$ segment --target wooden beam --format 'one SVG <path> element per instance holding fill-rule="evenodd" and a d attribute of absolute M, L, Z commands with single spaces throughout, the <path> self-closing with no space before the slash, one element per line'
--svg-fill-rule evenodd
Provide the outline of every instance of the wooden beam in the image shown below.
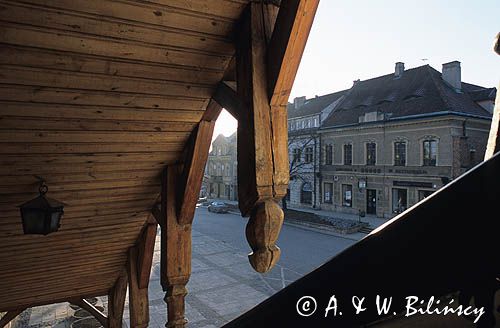
<path fill-rule="evenodd" d="M 69 300 L 70 303 L 76 305 L 90 313 L 93 316 L 105 327 L 109 327 L 108 318 L 108 317 L 85 299 L 81 298 L 82 299 L 73 299 Z"/>
<path fill-rule="evenodd" d="M 210 99 L 201 120 L 204 121 L 215 121 L 218 117 L 222 109 L 221 105 L 217 103 L 214 99 Z"/>
<path fill-rule="evenodd" d="M 241 115 L 241 112 L 246 110 L 244 105 L 237 93 L 228 83 L 224 82 L 220 82 L 213 96 L 213 100 L 214 100 L 230 113 L 238 121 Z"/>
<path fill-rule="evenodd" d="M 215 121 L 201 121 L 192 136 L 187 148 L 182 176 L 182 178 L 177 185 L 179 191 L 179 195 L 177 209 L 179 224 L 183 225 L 187 224 L 191 224 L 193 219 L 197 200 L 198 200 L 204 172 L 215 124 Z"/>
<path fill-rule="evenodd" d="M 130 324 L 131 328 L 144 328 L 148 327 L 149 321 L 149 311 L 148 288 L 139 288 L 137 267 L 138 257 L 138 252 L 137 247 L 133 246 L 129 250 L 127 265 L 127 272 L 129 283 L 129 304 Z"/>
<path fill-rule="evenodd" d="M 493 113 L 492 122 L 488 141 L 487 148 L 485 155 L 485 160 L 487 160 L 493 156 L 496 152 L 500 151 L 500 83 L 497 89 L 496 94 L 495 105 Z M 497 33 L 495 43 L 493 48 L 494 52 L 500 55 L 500 33 Z"/>
<path fill-rule="evenodd" d="M 281 191 L 286 190 L 286 186 L 278 186 L 274 180 L 275 172 L 275 158 L 278 154 L 288 159 L 288 153 L 287 149 L 282 149 L 280 154 L 274 153 L 273 144 L 274 139 L 286 138 L 286 129 L 273 130 L 272 114 L 268 96 L 268 81 L 266 71 L 266 57 L 269 29 L 264 23 L 269 21 L 275 8 L 270 5 L 252 2 L 248 6 L 243 16 L 237 40 L 236 53 L 237 85 L 237 92 L 243 103 L 248 106 L 245 111 L 241 112 L 238 129 L 238 181 L 239 207 L 243 216 L 250 216 L 246 231 L 247 239 L 253 251 L 249 256 L 250 263 L 257 272 L 268 272 L 278 260 L 280 255 L 280 249 L 275 245 L 283 220 L 283 212 L 276 202 L 286 194 Z"/>
<path fill-rule="evenodd" d="M 16 317 L 26 309 L 24 308 L 22 309 L 15 310 L 11 311 L 8 311 L 0 320 L 0 328 L 2 328 L 4 327 Z"/>
<path fill-rule="evenodd" d="M 187 323 L 185 316 L 185 297 L 187 293 L 186 285 L 189 280 L 191 272 L 191 223 L 181 224 L 177 217 L 177 211 L 176 211 L 177 199 L 176 186 L 179 182 L 180 168 L 178 165 L 168 166 L 164 172 L 162 178 L 162 207 L 161 211 L 164 215 L 162 219 L 161 250 L 161 282 L 163 289 L 166 293 L 165 299 L 168 309 L 168 321 L 166 327 L 184 328 Z"/>
<path fill-rule="evenodd" d="M 150 275 L 153 258 L 155 244 L 157 231 L 157 224 L 155 223 L 153 224 L 147 224 L 143 230 L 144 230 L 141 237 L 139 241 L 138 250 L 138 261 L 137 265 L 138 277 L 138 284 L 140 289 L 148 288 L 149 284 Z"/>
<path fill-rule="evenodd" d="M 161 228 L 161 224 L 163 215 L 159 206 L 162 206 L 159 204 L 155 204 L 152 209 L 151 212 L 152 216 L 153 216 L 157 223 Z"/>
<path fill-rule="evenodd" d="M 127 286 L 127 273 L 125 268 L 118 278 L 115 284 L 108 294 L 108 316 L 109 328 L 122 328 L 123 319 L 124 305 L 126 296 Z"/>
<path fill-rule="evenodd" d="M 288 1 L 282 1 L 276 20 L 270 41 L 267 56 L 268 91 L 270 102 L 272 106 L 286 106 L 301 59 L 317 8 L 319 4 L 319 0 L 290 0 Z"/>

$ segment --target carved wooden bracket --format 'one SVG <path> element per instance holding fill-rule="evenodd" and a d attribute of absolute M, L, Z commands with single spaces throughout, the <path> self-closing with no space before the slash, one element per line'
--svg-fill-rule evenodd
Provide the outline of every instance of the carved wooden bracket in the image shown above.
<path fill-rule="evenodd" d="M 319 0 L 290 0 L 281 4 L 279 11 L 277 6 L 260 2 L 251 2 L 242 16 L 236 42 L 236 66 L 237 92 L 242 104 L 238 114 L 238 181 L 239 207 L 243 216 L 250 216 L 246 231 L 248 241 L 253 251 L 249 256 L 252 267 L 259 272 L 269 271 L 280 257 L 280 250 L 275 244 L 283 222 L 283 212 L 277 202 L 286 195 L 289 177 L 287 134 L 287 114 L 286 107 L 288 98 Z"/>

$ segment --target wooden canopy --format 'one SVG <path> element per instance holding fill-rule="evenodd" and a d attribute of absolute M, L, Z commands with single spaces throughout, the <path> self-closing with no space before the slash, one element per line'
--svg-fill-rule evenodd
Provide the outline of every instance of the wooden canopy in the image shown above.
<path fill-rule="evenodd" d="M 286 104 L 317 6 L 317 0 L 269 1 L 229 0 L 85 0 L 24 0 L 1 2 L 0 10 L 0 310 L 14 314 L 27 307 L 64 301 L 81 304 L 83 297 L 110 295 L 109 326 L 120 326 L 127 275 L 131 297 L 131 324 L 137 328 L 147 325 L 147 287 L 156 222 L 162 226 L 162 283 L 168 297 L 170 326 L 184 326 L 183 299 L 190 272 L 190 228 L 215 120 L 223 105 L 236 116 L 244 130 L 238 132 L 239 162 L 241 211 L 251 217 L 249 241 L 255 253 L 250 263 L 259 271 L 268 270 L 277 260 L 280 250 L 274 246 L 283 216 L 275 202 L 285 195 L 288 178 L 286 128 Z M 18 205 L 37 196 L 40 178 L 49 186 L 48 196 L 66 204 L 60 231 L 46 236 L 23 234 Z"/>

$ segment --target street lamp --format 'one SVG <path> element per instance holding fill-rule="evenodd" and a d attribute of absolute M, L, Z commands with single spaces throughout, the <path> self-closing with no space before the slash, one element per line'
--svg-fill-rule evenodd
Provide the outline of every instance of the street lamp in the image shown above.
<path fill-rule="evenodd" d="M 42 181 L 39 188 L 39 196 L 19 206 L 21 214 L 24 234 L 39 234 L 46 235 L 52 232 L 58 231 L 63 213 L 64 204 L 60 202 L 45 196 L 48 190 L 47 185 Z"/>

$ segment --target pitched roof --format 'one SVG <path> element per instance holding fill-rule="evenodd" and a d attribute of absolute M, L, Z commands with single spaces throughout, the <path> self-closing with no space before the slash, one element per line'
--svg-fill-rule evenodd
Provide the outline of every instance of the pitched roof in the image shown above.
<path fill-rule="evenodd" d="M 294 104 L 288 104 L 288 118 L 294 118 L 298 117 L 307 116 L 320 113 L 321 111 L 329 105 L 334 102 L 345 94 L 346 94 L 348 90 L 344 90 L 324 95 L 309 99 L 306 100 L 305 104 L 297 108 L 295 108 Z"/>
<path fill-rule="evenodd" d="M 490 113 L 474 102 L 475 98 L 469 93 L 485 92 L 482 90 L 492 90 L 470 84 L 463 83 L 463 93 L 457 93 L 441 79 L 441 73 L 427 65 L 406 70 L 400 78 L 395 78 L 393 73 L 363 81 L 357 82 L 351 89 L 344 99 L 324 122 L 323 128 L 355 124 L 359 124 L 359 117 L 367 113 L 376 112 L 383 114 L 391 120 L 405 118 L 418 115 L 430 115 L 445 112 L 450 112 L 487 118 L 492 118 Z"/>

